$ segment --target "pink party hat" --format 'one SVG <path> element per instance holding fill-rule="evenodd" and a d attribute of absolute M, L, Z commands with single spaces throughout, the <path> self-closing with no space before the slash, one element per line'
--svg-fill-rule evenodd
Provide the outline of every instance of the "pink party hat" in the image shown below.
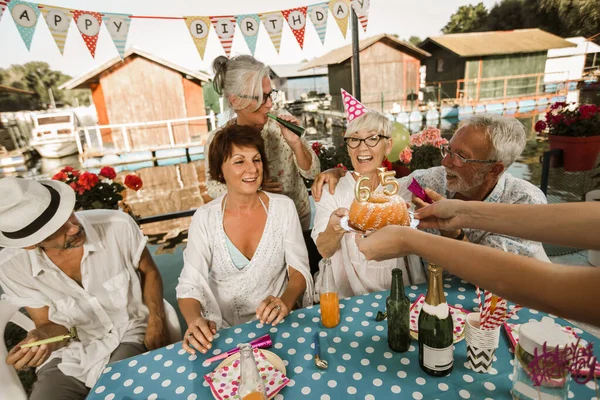
<path fill-rule="evenodd" d="M 347 121 L 350 122 L 366 113 L 369 110 L 355 98 L 350 94 L 343 89 L 341 89 L 342 98 L 347 116 Z"/>

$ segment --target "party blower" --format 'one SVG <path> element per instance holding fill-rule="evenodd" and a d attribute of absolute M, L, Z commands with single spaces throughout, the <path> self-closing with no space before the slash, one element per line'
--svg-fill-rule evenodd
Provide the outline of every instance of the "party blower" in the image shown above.
<path fill-rule="evenodd" d="M 260 348 L 258 349 L 268 348 L 272 346 L 272 341 L 269 334 L 265 335 L 253 340 L 249 343 L 252 348 Z M 237 347 L 231 349 L 226 352 L 220 354 L 209 358 L 206 361 L 210 363 L 226 358 L 234 354 L 239 352 L 239 348 Z"/>
<path fill-rule="evenodd" d="M 58 342 L 68 339 L 77 339 L 77 331 L 75 327 L 71 327 L 69 334 L 62 335 L 49 338 L 21 345 L 20 348 L 30 348 L 36 346 Z"/>
<path fill-rule="evenodd" d="M 281 118 L 280 118 L 273 114 L 267 112 L 267 116 L 272 119 L 273 119 L 297 135 L 301 137 L 304 133 L 306 129 L 302 127 L 294 124 Z"/>

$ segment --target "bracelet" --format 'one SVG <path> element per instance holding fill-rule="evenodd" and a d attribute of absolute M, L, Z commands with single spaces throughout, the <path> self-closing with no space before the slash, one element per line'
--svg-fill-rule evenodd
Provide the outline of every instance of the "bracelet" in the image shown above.
<path fill-rule="evenodd" d="M 463 229 L 461 227 L 460 232 L 460 234 L 454 239 L 461 241 L 464 239 L 465 235 L 465 233 Z"/>

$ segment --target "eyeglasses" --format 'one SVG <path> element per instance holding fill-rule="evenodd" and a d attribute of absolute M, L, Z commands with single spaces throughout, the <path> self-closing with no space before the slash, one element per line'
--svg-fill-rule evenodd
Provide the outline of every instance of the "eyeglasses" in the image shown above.
<path fill-rule="evenodd" d="M 344 138 L 344 140 L 348 146 L 352 149 L 358 148 L 363 141 L 368 147 L 375 147 L 379 143 L 381 139 L 388 139 L 388 137 L 383 135 L 374 135 L 367 138 L 362 139 L 353 137 Z"/>
<path fill-rule="evenodd" d="M 269 98 L 274 102 L 277 100 L 278 96 L 278 91 L 274 89 L 273 89 L 268 93 L 263 93 L 262 101 L 261 105 L 266 103 Z M 257 96 L 239 95 L 240 98 L 253 99 L 257 101 L 258 101 L 259 98 Z"/>
<path fill-rule="evenodd" d="M 457 153 L 450 151 L 449 144 L 445 144 L 440 147 L 440 151 L 443 158 L 449 155 L 451 160 L 455 166 L 459 167 L 467 163 L 491 164 L 497 162 L 497 160 L 482 160 L 468 159 L 463 157 Z"/>

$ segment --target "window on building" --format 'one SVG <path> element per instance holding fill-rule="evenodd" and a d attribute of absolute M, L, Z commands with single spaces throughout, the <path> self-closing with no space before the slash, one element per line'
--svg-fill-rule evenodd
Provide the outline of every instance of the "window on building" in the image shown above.
<path fill-rule="evenodd" d="M 444 72 L 444 62 L 443 58 L 437 58 L 436 61 L 436 72 L 441 73 L 439 72 Z"/>

